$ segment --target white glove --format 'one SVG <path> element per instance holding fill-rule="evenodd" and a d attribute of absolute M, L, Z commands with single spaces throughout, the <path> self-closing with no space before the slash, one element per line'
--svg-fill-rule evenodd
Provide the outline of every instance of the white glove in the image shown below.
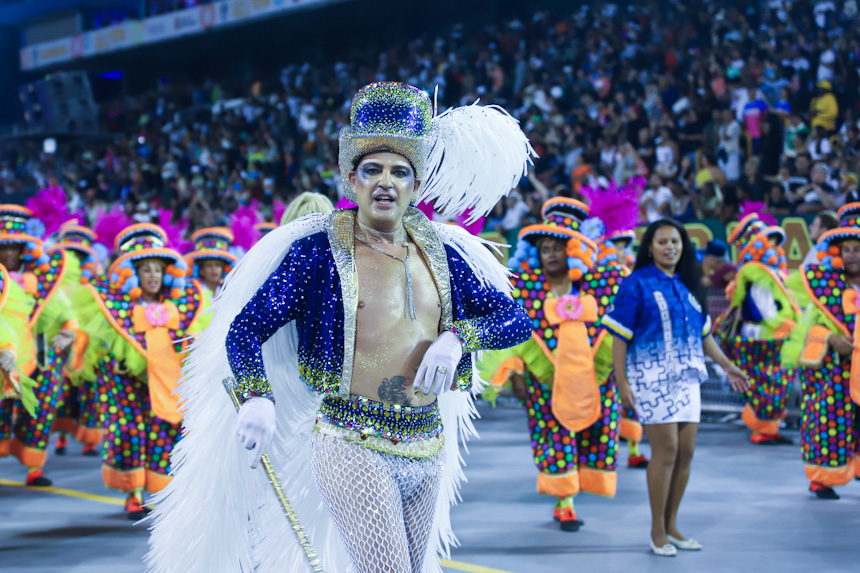
<path fill-rule="evenodd" d="M 749 292 L 753 302 L 759 311 L 763 319 L 767 319 L 771 318 L 777 314 L 778 310 L 776 303 L 772 294 L 767 288 L 759 285 L 753 285 Z"/>
<path fill-rule="evenodd" d="M 10 350 L 4 349 L 0 351 L 0 369 L 8 373 L 13 371 L 16 366 L 16 359 L 14 353 Z"/>
<path fill-rule="evenodd" d="M 69 347 L 75 340 L 75 335 L 72 331 L 66 330 L 60 330 L 56 336 L 50 341 L 53 347 L 58 350 L 63 350 Z"/>
<path fill-rule="evenodd" d="M 463 355 L 463 346 L 458 336 L 450 331 L 444 331 L 428 348 L 416 373 L 413 385 L 414 392 L 421 392 L 426 395 L 431 394 L 438 395 L 447 390 L 451 389 L 458 364 Z"/>
<path fill-rule="evenodd" d="M 276 429 L 276 418 L 274 404 L 271 400 L 261 397 L 252 397 L 240 407 L 237 418 L 236 429 L 239 440 L 246 449 L 253 450 L 251 468 L 254 469 L 258 466 L 265 451 L 270 445 Z"/>

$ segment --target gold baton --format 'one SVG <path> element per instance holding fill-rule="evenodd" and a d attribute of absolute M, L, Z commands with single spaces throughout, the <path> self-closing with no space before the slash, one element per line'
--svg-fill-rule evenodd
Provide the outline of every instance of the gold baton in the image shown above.
<path fill-rule="evenodd" d="M 262 457 L 262 465 L 270 483 L 295 534 L 297 540 L 306 555 L 310 569 L 315 573 L 324 573 L 319 558 L 309 540 L 306 532 L 284 491 L 281 483 L 272 465 L 268 454 L 264 453 Z M 237 411 L 242 407 L 237 392 L 237 386 L 233 377 L 229 377 L 221 380 Z"/>

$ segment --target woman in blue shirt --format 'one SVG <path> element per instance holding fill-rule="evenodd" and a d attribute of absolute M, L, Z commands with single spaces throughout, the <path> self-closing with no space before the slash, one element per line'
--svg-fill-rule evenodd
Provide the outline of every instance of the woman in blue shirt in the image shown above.
<path fill-rule="evenodd" d="M 726 371 L 733 389 L 744 392 L 748 384 L 743 372 L 730 362 L 710 335 L 711 323 L 705 307 L 694 250 L 684 227 L 675 221 L 664 219 L 650 225 L 643 236 L 633 272 L 621 286 L 616 298 L 617 304 L 603 317 L 603 326 L 614 335 L 613 362 L 620 397 L 625 406 L 635 408 L 652 448 L 652 458 L 647 471 L 649 494 L 652 513 L 651 550 L 658 555 L 674 556 L 678 549 L 701 550 L 701 544 L 682 535 L 676 527 L 677 512 L 689 477 L 701 407 L 699 383 L 707 377 L 704 361 L 705 352 Z"/>

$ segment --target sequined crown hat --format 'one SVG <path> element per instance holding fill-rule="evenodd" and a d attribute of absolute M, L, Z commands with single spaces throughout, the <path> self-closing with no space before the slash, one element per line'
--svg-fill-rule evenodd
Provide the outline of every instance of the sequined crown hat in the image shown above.
<path fill-rule="evenodd" d="M 44 231 L 44 225 L 33 218 L 33 212 L 25 207 L 12 204 L 0 204 L 0 244 L 19 244 L 23 247 L 21 257 L 26 267 L 35 267 L 48 264 L 49 258 L 43 247 L 43 242 L 37 235 Z"/>
<path fill-rule="evenodd" d="M 540 239 L 548 237 L 565 240 L 568 267 L 571 279 L 577 281 L 596 263 L 597 245 L 582 232 L 582 227 L 589 214 L 589 207 L 581 202 L 570 198 L 556 197 L 545 202 L 542 208 L 543 223 L 525 226 L 519 233 L 516 249 L 508 265 L 515 270 L 534 270 L 540 267 L 538 244 Z"/>
<path fill-rule="evenodd" d="M 199 278 L 199 262 L 208 259 L 215 259 L 225 263 L 225 273 L 229 273 L 233 266 L 239 259 L 229 252 L 234 239 L 233 231 L 225 227 L 213 227 L 201 229 L 194 233 L 191 238 L 195 245 L 195 250 L 184 257 L 189 266 L 188 277 Z"/>
<path fill-rule="evenodd" d="M 155 258 L 165 260 L 167 264 L 163 276 L 163 287 L 170 290 L 170 298 L 179 299 L 186 288 L 185 278 L 188 266 L 186 262 L 179 253 L 166 247 L 167 235 L 161 227 L 146 222 L 130 226 L 118 234 L 115 240 L 115 250 L 121 254 L 111 266 L 108 273 L 111 286 L 135 298 L 139 298 L 142 293 L 135 267 L 135 262 L 145 259 Z"/>
<path fill-rule="evenodd" d="M 841 269 L 843 265 L 841 257 L 841 244 L 848 240 L 860 241 L 860 201 L 846 204 L 838 210 L 837 215 L 839 222 L 839 227 L 829 230 L 822 234 L 816 247 L 818 258 L 821 264 L 830 268 Z"/>
<path fill-rule="evenodd" d="M 81 264 L 82 282 L 87 282 L 103 271 L 100 258 L 93 247 L 98 238 L 96 233 L 90 229 L 73 223 L 63 225 L 57 235 L 57 242 L 51 250 L 58 249 L 69 250 L 82 254 L 83 258 Z"/>
<path fill-rule="evenodd" d="M 350 125 L 340 130 L 339 168 L 347 198 L 357 204 L 358 199 L 348 177 L 363 156 L 377 152 L 393 152 L 401 155 L 411 163 L 420 186 L 412 202 L 428 201 L 449 214 L 460 215 L 471 209 L 468 222 L 473 222 L 490 211 L 500 199 L 512 190 L 527 173 L 534 151 L 515 119 L 498 106 L 469 105 L 450 109 L 435 116 L 429 96 L 417 87 L 395 82 L 381 82 L 365 86 L 354 96 L 350 114 Z"/>
<path fill-rule="evenodd" d="M 787 272 L 787 261 L 781 246 L 786 238 L 784 230 L 777 226 L 768 226 L 755 212 L 744 217 L 728 237 L 728 242 L 739 249 L 738 264 L 754 261 L 763 263 L 778 270 Z"/>

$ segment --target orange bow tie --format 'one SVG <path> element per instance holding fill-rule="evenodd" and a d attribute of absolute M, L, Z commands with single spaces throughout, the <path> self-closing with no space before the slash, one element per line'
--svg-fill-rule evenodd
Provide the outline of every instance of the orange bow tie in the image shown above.
<path fill-rule="evenodd" d="M 132 314 L 133 328 L 135 332 L 144 334 L 147 348 L 147 372 L 149 392 L 153 411 L 158 417 L 173 424 L 178 424 L 182 418 L 178 408 L 177 397 L 171 395 L 178 384 L 181 373 L 181 357 L 175 350 L 168 331 L 178 329 L 180 325 L 179 314 L 176 304 L 166 301 L 160 304 L 167 314 L 165 323 L 162 327 L 152 324 L 146 315 L 147 308 L 139 303 L 134 306 Z"/>
<path fill-rule="evenodd" d="M 552 413 L 568 430 L 579 432 L 589 427 L 600 417 L 601 411 L 600 393 L 587 331 L 586 322 L 594 322 L 599 318 L 596 299 L 590 295 L 576 297 L 568 295 L 564 297 L 546 299 L 544 303 L 545 316 L 550 325 L 559 325 L 557 341 L 556 362 L 552 395 Z"/>
<path fill-rule="evenodd" d="M 856 348 L 852 353 L 852 360 L 850 372 L 850 394 L 852 399 L 856 404 L 860 404 L 860 348 Z M 860 308 L 858 305 L 858 291 L 849 287 L 843 292 L 842 299 L 842 307 L 846 315 L 857 315 Z M 860 342 L 860 317 L 855 316 L 855 321 L 854 330 L 852 334 L 855 346 Z"/>

